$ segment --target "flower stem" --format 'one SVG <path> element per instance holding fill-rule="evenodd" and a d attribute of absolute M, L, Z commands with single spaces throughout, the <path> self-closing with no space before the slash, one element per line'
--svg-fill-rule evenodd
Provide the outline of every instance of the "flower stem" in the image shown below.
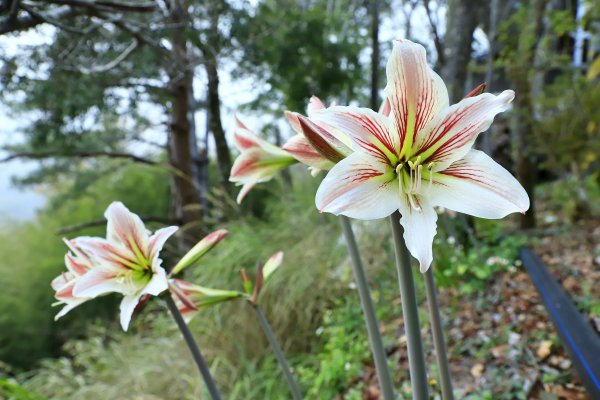
<path fill-rule="evenodd" d="M 433 272 L 431 268 L 425 274 L 425 282 L 428 304 L 431 328 L 440 378 L 440 383 L 442 391 L 442 396 L 443 400 L 453 400 L 453 395 L 450 371 L 440 314 L 439 305 Z"/>
<path fill-rule="evenodd" d="M 209 369 L 201 353 L 199 348 L 183 318 L 170 294 L 165 297 L 167 305 L 175 320 L 183 336 L 201 373 L 207 387 L 210 395 L 213 400 L 221 400 L 221 396 L 213 379 Z"/>
<path fill-rule="evenodd" d="M 426 367 L 422 343 L 420 333 L 420 328 L 417 303 L 413 277 L 410 260 L 410 256 L 403 237 L 404 232 L 400 222 L 401 214 L 397 211 L 390 216 L 394 241 L 397 269 L 398 275 L 407 342 L 410 373 L 411 382 L 413 394 L 413 399 L 424 400 L 428 400 L 428 393 Z"/>
<path fill-rule="evenodd" d="M 361 259 L 358 247 L 349 218 L 344 216 L 340 216 L 342 226 L 352 264 L 354 276 L 356 281 L 361 304 L 364 315 L 367 328 L 368 337 L 376 369 L 377 376 L 384 400 L 390 400 L 394 399 L 393 383 L 391 377 L 387 362 L 387 358 L 379 328 L 379 322 L 376 315 L 365 269 Z"/>
<path fill-rule="evenodd" d="M 288 384 L 290 390 L 295 400 L 302 400 L 303 398 L 299 387 L 290 369 L 289 365 L 270 325 L 261 307 L 257 304 L 251 304 L 255 310 L 262 328 L 282 369 Z"/>

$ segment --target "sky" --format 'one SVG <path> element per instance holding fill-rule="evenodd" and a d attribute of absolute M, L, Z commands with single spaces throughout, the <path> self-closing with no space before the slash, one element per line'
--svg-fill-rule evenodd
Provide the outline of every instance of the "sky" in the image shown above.
<path fill-rule="evenodd" d="M 35 168 L 36 161 L 15 160 L 5 163 L 0 163 L 0 224 L 7 219 L 24 221 L 34 219 L 36 211 L 45 204 L 45 198 L 40 189 L 30 186 L 23 188 L 16 187 L 11 183 L 15 177 L 22 177 Z M 236 65 L 225 65 L 220 72 L 220 93 L 223 104 L 222 111 L 223 125 L 230 134 L 233 126 L 233 116 L 239 106 L 252 100 L 254 96 L 255 83 L 251 80 L 240 81 L 232 79 L 231 72 Z M 53 27 L 45 26 L 37 29 L 31 30 L 16 36 L 10 35 L 0 35 L 0 52 L 7 55 L 15 54 L 21 46 L 33 46 L 46 43 L 52 40 Z M 18 132 L 19 126 L 25 123 L 20 116 L 16 118 L 12 116 L 6 106 L 0 104 L 0 148 L 4 145 L 17 143 L 22 138 Z M 380 41 L 385 44 L 395 38 L 400 37 L 405 25 L 402 16 L 402 12 L 398 12 L 395 18 L 387 18 L 383 21 L 380 34 Z M 426 16 L 421 8 L 412 15 L 412 35 L 421 41 L 426 42 L 429 37 L 429 26 L 424 22 Z M 251 129 L 257 129 L 266 122 L 259 115 L 239 115 Z M 146 133 L 148 139 L 164 143 L 164 131 L 150 131 Z M 196 117 L 197 129 L 200 134 L 205 130 L 205 117 L 204 112 L 199 112 Z M 200 73 L 194 84 L 196 93 L 201 95 L 204 90 L 203 77 Z M 0 149 L 0 159 L 8 155 Z M 138 144 L 136 154 L 147 149 L 141 149 Z M 443 13 L 439 13 L 440 20 L 443 26 Z M 156 115 L 155 111 L 150 113 Z"/>

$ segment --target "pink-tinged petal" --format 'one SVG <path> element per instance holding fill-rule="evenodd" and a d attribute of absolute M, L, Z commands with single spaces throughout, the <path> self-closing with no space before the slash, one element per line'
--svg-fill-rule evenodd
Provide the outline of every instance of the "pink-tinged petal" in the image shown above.
<path fill-rule="evenodd" d="M 58 291 L 60 290 L 71 282 L 75 280 L 76 276 L 75 274 L 69 271 L 63 273 L 52 280 L 51 285 L 51 286 L 54 291 Z"/>
<path fill-rule="evenodd" d="M 242 186 L 242 188 L 238 194 L 236 198 L 236 202 L 237 204 L 241 204 L 241 203 L 245 197 L 256 184 L 256 182 L 251 182 L 253 183 L 247 183 Z"/>
<path fill-rule="evenodd" d="M 230 181 L 235 182 L 239 182 L 247 177 L 251 177 L 257 175 L 260 171 L 260 167 L 259 162 L 263 154 L 259 151 L 251 151 L 253 150 L 241 153 L 234 162 L 230 175 Z"/>
<path fill-rule="evenodd" d="M 530 206 L 528 195 L 518 181 L 506 170 L 483 152 L 476 150 L 470 150 L 464 158 L 453 163 L 449 168 L 434 175 L 434 181 L 429 194 L 432 204 L 478 217 L 492 219 L 502 218 L 511 213 L 516 212 L 524 213 Z"/>
<path fill-rule="evenodd" d="M 514 97 L 514 92 L 509 89 L 496 96 L 489 93 L 485 93 L 478 96 L 463 99 L 458 103 L 446 109 L 436 116 L 418 135 L 414 155 L 421 155 L 426 162 L 435 162 L 434 171 L 441 171 L 455 161 L 464 157 L 471 148 L 479 133 L 486 130 L 491 124 L 496 114 L 506 110 Z"/>
<path fill-rule="evenodd" d="M 316 96 L 312 96 L 307 107 L 307 115 L 310 117 L 312 113 L 318 110 L 324 109 L 326 108 L 322 101 L 317 97 Z"/>
<path fill-rule="evenodd" d="M 103 238 L 91 237 L 79 237 L 73 240 L 76 244 L 79 247 L 103 264 L 107 264 L 122 268 L 141 270 L 145 268 L 131 251 L 118 244 L 114 244 Z"/>
<path fill-rule="evenodd" d="M 252 149 L 244 152 L 239 155 L 234 162 L 230 175 L 230 182 L 243 182 L 253 180 L 259 182 L 263 182 L 269 180 L 280 171 L 288 166 L 297 162 L 290 154 L 281 150 L 284 155 L 274 155 L 265 152 L 260 149 Z"/>
<path fill-rule="evenodd" d="M 56 293 L 54 297 L 58 300 L 63 301 L 67 301 L 75 298 L 73 292 L 73 288 L 76 282 L 76 277 L 67 273 L 59 276 L 52 281 L 51 286 Z"/>
<path fill-rule="evenodd" d="M 128 274 L 131 270 L 125 270 L 125 276 L 118 270 L 113 267 L 100 266 L 91 270 L 82 277 L 78 279 L 73 289 L 73 294 L 77 297 L 86 297 L 93 298 L 107 293 L 114 292 L 125 294 L 134 291 L 135 287 Z"/>
<path fill-rule="evenodd" d="M 287 111 L 284 111 L 284 115 L 288 121 L 290 125 L 295 132 L 300 135 L 303 135 L 302 128 L 299 121 L 299 113 L 289 111 L 285 110 Z M 284 148 L 285 150 L 285 145 Z"/>
<path fill-rule="evenodd" d="M 66 253 L 65 258 L 65 263 L 68 269 L 76 275 L 80 276 L 84 274 L 91 268 L 95 265 L 95 264 L 85 252 L 84 252 L 77 246 L 76 241 L 63 238 L 63 240 L 71 252 L 72 253 Z"/>
<path fill-rule="evenodd" d="M 327 170 L 333 167 L 334 163 L 321 155 L 309 142 L 307 138 L 304 135 L 298 134 L 291 137 L 283 147 L 286 151 L 299 161 L 304 164 L 320 170 L 322 169 Z"/>
<path fill-rule="evenodd" d="M 158 230 L 150 237 L 149 242 L 149 259 L 153 261 L 157 258 L 159 253 L 162 249 L 165 243 L 179 228 L 176 226 L 170 226 Z"/>
<path fill-rule="evenodd" d="M 168 288 L 168 282 L 165 270 L 160 266 L 154 268 L 154 272 L 151 279 L 145 286 L 141 292 L 141 294 L 149 294 L 157 297 L 161 293 Z"/>
<path fill-rule="evenodd" d="M 389 116 L 391 112 L 391 106 L 389 101 L 387 97 L 386 97 L 382 103 L 378 112 L 380 114 L 384 116 L 389 117 Z"/>
<path fill-rule="evenodd" d="M 322 157 L 335 163 L 352 153 L 352 150 L 342 141 L 335 136 L 324 127 L 297 113 L 285 111 L 285 116 L 296 133 L 307 138 L 309 143 Z M 282 149 L 294 155 L 290 150 L 289 142 Z"/>
<path fill-rule="evenodd" d="M 237 199 L 238 205 L 252 187 L 258 183 L 265 182 L 273 178 L 277 173 L 298 161 L 289 154 L 285 152 L 285 156 L 272 156 L 264 152 L 260 149 L 251 149 L 244 152 L 234 161 L 229 181 L 244 185 Z"/>
<path fill-rule="evenodd" d="M 463 98 L 468 98 L 477 96 L 484 93 L 486 88 L 487 88 L 487 83 L 485 82 L 480 84 L 476 87 Z"/>
<path fill-rule="evenodd" d="M 282 265 L 284 253 L 280 251 L 271 256 L 264 265 L 262 269 L 263 276 L 265 283 L 269 279 L 273 272 Z"/>
<path fill-rule="evenodd" d="M 314 112 L 310 120 L 319 125 L 324 124 L 324 128 L 331 128 L 340 132 L 350 138 L 353 143 L 354 150 L 362 152 L 376 158 L 382 162 L 388 163 L 397 161 L 400 148 L 399 138 L 390 129 L 390 123 L 389 119 L 369 109 L 349 106 L 337 106 Z"/>
<path fill-rule="evenodd" d="M 386 164 L 381 163 L 360 153 L 353 153 L 331 169 L 319 187 L 316 196 L 316 205 L 319 210 L 332 213 L 337 215 L 341 214 L 352 218 L 363 219 L 374 219 L 386 217 L 398 208 L 398 198 L 399 188 L 395 173 L 388 168 Z"/>
<path fill-rule="evenodd" d="M 207 253 L 229 234 L 226 229 L 221 229 L 211 233 L 198 242 L 192 249 L 187 252 L 175 266 L 170 274 L 174 275 L 197 262 L 202 257 Z"/>
<path fill-rule="evenodd" d="M 135 294 L 133 295 L 126 295 L 122 300 L 120 306 L 120 323 L 123 330 L 127 331 L 131 319 L 134 311 L 136 307 L 139 302 L 140 296 Z"/>
<path fill-rule="evenodd" d="M 404 229 L 404 237 L 407 247 L 410 252 L 419 262 L 421 272 L 426 272 L 429 268 L 433 259 L 432 247 L 433 243 L 433 239 L 436 233 L 437 229 L 436 223 L 437 219 L 437 214 L 427 198 L 423 196 L 415 196 L 411 202 L 419 208 L 415 208 L 404 195 L 401 201 L 399 210 L 402 216 L 400 222 Z"/>
<path fill-rule="evenodd" d="M 449 100 L 446 87 L 442 80 L 429 66 L 427 62 L 425 49 L 421 45 L 405 40 L 396 40 L 386 69 L 387 78 L 386 95 L 390 103 L 391 112 L 390 116 L 402 147 L 402 155 L 410 158 L 409 152 L 417 134 L 435 115 L 448 106 Z"/>
<path fill-rule="evenodd" d="M 234 142 L 238 149 L 241 151 L 247 150 L 253 148 L 261 147 L 262 143 L 256 134 L 249 129 L 236 115 L 235 120 L 236 124 L 234 132 Z"/>
<path fill-rule="evenodd" d="M 258 135 L 249 129 L 236 117 L 236 128 L 234 132 L 234 141 L 239 150 L 243 153 L 248 150 L 260 149 L 274 157 L 279 156 L 287 156 L 287 153 L 276 146 L 259 137 Z"/>
<path fill-rule="evenodd" d="M 120 202 L 112 202 L 105 212 L 105 217 L 107 220 L 107 238 L 110 243 L 119 245 L 129 250 L 135 255 L 143 255 L 147 258 L 149 253 L 148 250 L 148 234 L 143 222 L 137 215 L 131 212 Z"/>
<path fill-rule="evenodd" d="M 340 141 L 325 129 L 314 123 L 309 119 L 302 116 L 298 116 L 302 132 L 314 149 L 327 159 L 335 163 L 340 161 L 352 152 L 349 148 Z"/>

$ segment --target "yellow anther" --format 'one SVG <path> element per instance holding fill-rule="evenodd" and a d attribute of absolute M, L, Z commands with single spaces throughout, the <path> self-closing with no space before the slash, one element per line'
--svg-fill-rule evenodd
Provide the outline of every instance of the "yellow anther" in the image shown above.
<path fill-rule="evenodd" d="M 414 165 L 416 165 L 411 161 L 409 160 L 408 162 L 410 169 L 414 169 Z"/>

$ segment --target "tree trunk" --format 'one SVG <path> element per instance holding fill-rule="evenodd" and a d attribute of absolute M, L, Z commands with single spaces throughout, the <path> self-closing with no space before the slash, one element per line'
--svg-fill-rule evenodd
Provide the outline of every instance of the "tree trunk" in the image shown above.
<path fill-rule="evenodd" d="M 489 10 L 489 25 L 487 35 L 489 43 L 489 47 L 486 62 L 486 77 L 487 91 L 493 93 L 496 88 L 494 78 L 494 64 L 497 48 L 497 42 L 496 38 L 497 34 L 498 12 L 498 0 L 491 0 Z M 491 127 L 477 138 L 477 147 L 480 147 L 485 153 L 492 157 L 493 157 L 494 149 L 492 137 L 492 130 Z"/>
<path fill-rule="evenodd" d="M 471 59 L 473 37 L 473 33 L 477 25 L 477 7 L 483 2 L 477 2 L 470 0 L 448 0 L 447 25 L 444 41 L 444 57 L 445 63 L 442 68 L 442 76 L 448 88 L 451 105 L 463 98 L 468 91 L 465 85 L 467 81 L 469 63 Z"/>
<path fill-rule="evenodd" d="M 543 14 L 548 0 L 530 0 L 527 23 L 520 33 L 519 44 L 514 59 L 510 60 L 507 70 L 508 75 L 512 81 L 512 85 L 516 93 L 514 104 L 512 133 L 516 164 L 516 177 L 526 190 L 531 202 L 530 208 L 525 214 L 520 216 L 520 226 L 525 229 L 535 227 L 535 206 L 534 187 L 537 175 L 536 164 L 533 159 L 534 155 L 529 145 L 530 138 L 535 127 L 533 118 L 534 112 L 530 72 L 535 68 L 534 64 L 536 49 L 543 30 Z"/>
<path fill-rule="evenodd" d="M 232 187 L 229 181 L 229 177 L 232 165 L 231 156 L 225 133 L 222 125 L 221 116 L 219 90 L 219 80 L 217 66 L 217 61 L 215 56 L 209 56 L 205 63 L 205 67 L 208 80 L 208 95 L 207 114 L 209 126 L 214 139 L 216 151 L 218 168 L 220 179 L 220 183 L 223 188 L 228 194 L 232 194 Z"/>
<path fill-rule="evenodd" d="M 208 11 L 208 16 L 211 29 L 204 44 L 202 44 L 201 49 L 205 60 L 204 65 L 207 76 L 207 115 L 208 125 L 214 139 L 217 159 L 220 185 L 227 194 L 231 196 L 233 192 L 231 183 L 229 181 L 232 164 L 230 151 L 221 119 L 221 105 L 219 93 L 218 58 L 220 49 L 218 44 L 220 41 L 218 28 L 219 26 L 219 16 L 224 6 L 222 1 L 211 2 Z"/>
<path fill-rule="evenodd" d="M 379 68 L 380 58 L 379 35 L 379 0 L 370 0 L 371 27 L 371 43 L 372 47 L 371 64 L 371 79 L 370 102 L 371 109 L 378 110 L 380 101 L 379 98 Z"/>
<path fill-rule="evenodd" d="M 199 179 L 194 154 L 197 158 L 197 148 L 193 118 L 193 105 L 190 101 L 193 97 L 193 73 L 188 59 L 187 42 L 185 36 L 185 28 L 188 21 L 185 1 L 176 0 L 172 2 L 171 19 L 173 23 L 172 54 L 176 61 L 175 65 L 182 67 L 170 72 L 170 87 L 173 92 L 171 110 L 169 140 L 169 163 L 173 167 L 172 180 L 173 209 L 175 216 L 185 228 L 182 240 L 184 247 L 188 247 L 198 241 L 205 233 L 203 223 L 203 211 L 201 206 L 199 192 L 196 183 Z"/>

